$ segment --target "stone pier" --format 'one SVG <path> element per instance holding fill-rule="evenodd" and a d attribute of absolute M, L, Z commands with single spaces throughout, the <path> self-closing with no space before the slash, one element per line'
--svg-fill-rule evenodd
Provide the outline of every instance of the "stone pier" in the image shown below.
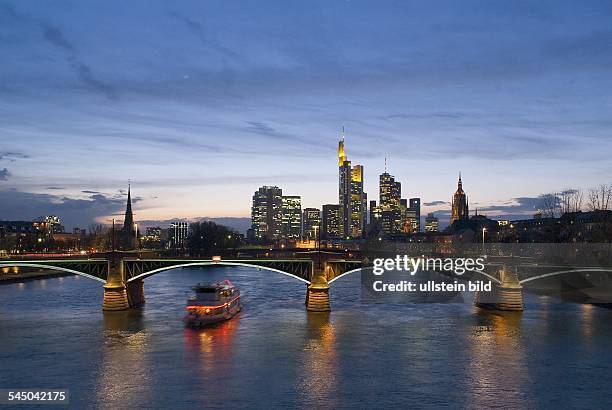
<path fill-rule="evenodd" d="M 137 308 L 143 306 L 145 302 L 144 289 L 144 280 L 137 280 L 136 281 L 128 282 L 126 283 L 127 293 L 128 300 L 130 308 Z"/>
<path fill-rule="evenodd" d="M 330 287 L 327 280 L 327 271 L 328 267 L 324 264 L 322 268 L 315 265 L 315 271 L 311 283 L 307 286 L 306 303 L 307 311 L 314 312 L 330 312 L 331 310 L 329 291 Z"/>
<path fill-rule="evenodd" d="M 116 311 L 125 310 L 130 307 L 128 299 L 127 290 L 124 279 L 123 265 L 121 259 L 117 257 L 109 257 L 108 262 L 108 271 L 107 282 L 103 285 L 104 291 L 103 303 L 102 307 L 104 311 Z"/>
<path fill-rule="evenodd" d="M 502 267 L 499 273 L 501 284 L 497 285 L 493 283 L 492 292 L 481 292 L 477 293 L 475 302 L 476 306 L 484 308 L 506 311 L 524 311 L 522 286 L 519 281 L 518 276 L 515 270 L 511 270 L 506 267 Z"/>

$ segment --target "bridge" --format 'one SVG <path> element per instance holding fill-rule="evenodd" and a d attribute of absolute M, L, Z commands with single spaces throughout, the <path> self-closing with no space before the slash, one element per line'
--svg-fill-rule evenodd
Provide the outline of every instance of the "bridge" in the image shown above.
<path fill-rule="evenodd" d="M 82 257 L 46 258 L 25 258 L 0 261 L 0 268 L 19 267 L 61 271 L 82 276 L 101 282 L 104 290 L 103 311 L 122 310 L 141 306 L 145 303 L 144 279 L 171 269 L 194 266 L 249 266 L 285 275 L 302 282 L 307 286 L 306 297 L 306 307 L 308 311 L 323 312 L 331 310 L 329 291 L 333 282 L 343 276 L 369 267 L 372 256 L 358 251 L 346 252 L 305 251 L 287 249 L 281 250 L 249 250 L 230 253 L 220 256 L 171 257 L 135 251 L 122 252 L 116 251 Z M 493 291 L 477 294 L 475 302 L 477 306 L 501 310 L 520 311 L 524 310 L 523 293 L 525 286 L 547 278 L 587 275 L 591 273 L 612 274 L 612 252 L 609 246 L 604 249 L 604 257 L 599 249 L 595 252 L 589 247 L 589 258 L 580 257 L 567 261 L 568 249 L 561 247 L 561 251 L 546 257 L 538 247 L 538 256 L 509 256 L 499 253 L 488 258 L 486 272 L 476 272 L 477 279 L 486 279 L 493 283 Z M 482 250 L 470 249 L 472 255 L 482 254 Z M 432 255 L 450 256 L 438 250 Z M 412 255 L 419 254 L 412 248 Z M 608 291 L 612 294 L 612 285 Z"/>
<path fill-rule="evenodd" d="M 263 269 L 290 277 L 307 284 L 306 305 L 308 311 L 323 312 L 331 310 L 329 295 L 330 284 L 340 276 L 361 269 L 361 259 L 344 259 L 342 254 L 330 252 L 286 252 L 271 254 L 267 251 L 265 254 L 244 252 L 229 257 L 215 256 L 193 257 L 153 257 L 136 252 L 112 252 L 93 255 L 88 258 L 27 258 L 7 260 L 0 260 L 0 269 L 17 267 L 54 270 L 79 275 L 103 283 L 104 294 L 102 306 L 105 311 L 124 310 L 141 306 L 145 303 L 144 279 L 158 273 L 177 268 L 197 266 L 245 266 Z"/>

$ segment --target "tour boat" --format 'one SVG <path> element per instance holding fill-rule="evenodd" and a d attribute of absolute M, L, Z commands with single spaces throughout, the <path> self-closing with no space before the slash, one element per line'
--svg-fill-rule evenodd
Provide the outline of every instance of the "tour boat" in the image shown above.
<path fill-rule="evenodd" d="M 193 288 L 196 294 L 188 299 L 186 308 L 187 314 L 183 320 L 186 325 L 193 327 L 200 327 L 215 324 L 230 319 L 237 314 L 241 310 L 240 301 L 240 291 L 227 279 L 219 283 L 199 284 Z"/>

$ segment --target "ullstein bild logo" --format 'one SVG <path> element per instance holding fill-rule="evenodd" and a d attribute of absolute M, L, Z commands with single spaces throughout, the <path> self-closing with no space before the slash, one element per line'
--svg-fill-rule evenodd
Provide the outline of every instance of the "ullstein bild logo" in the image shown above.
<path fill-rule="evenodd" d="M 398 255 L 394 258 L 377 258 L 373 260 L 373 274 L 379 276 L 390 271 L 402 271 L 407 272 L 411 275 L 415 275 L 419 271 L 451 272 L 457 275 L 462 275 L 467 272 L 483 272 L 485 268 L 485 258 L 465 258 L 461 257 L 453 258 L 427 258 L 423 255 L 419 257 L 411 257 L 407 255 Z"/>

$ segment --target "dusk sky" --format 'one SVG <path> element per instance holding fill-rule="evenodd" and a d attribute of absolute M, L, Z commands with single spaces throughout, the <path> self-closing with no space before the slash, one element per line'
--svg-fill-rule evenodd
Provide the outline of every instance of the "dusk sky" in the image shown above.
<path fill-rule="evenodd" d="M 401 180 L 403 197 L 421 197 L 426 211 L 447 211 L 460 170 L 471 206 L 495 217 L 526 218 L 533 214 L 542 193 L 612 182 L 612 1 L 488 2 L 322 1 L 0 1 L 0 219 L 27 219 L 57 213 L 70 229 L 123 212 L 127 182 L 131 178 L 136 220 L 232 216 L 249 217 L 252 193 L 261 185 L 278 185 L 286 194 L 302 196 L 303 208 L 338 202 L 338 173 L 336 152 L 341 126 L 345 127 L 348 159 L 365 166 L 365 187 L 369 199 L 378 199 L 378 179 L 387 156 L 389 172 Z"/>

